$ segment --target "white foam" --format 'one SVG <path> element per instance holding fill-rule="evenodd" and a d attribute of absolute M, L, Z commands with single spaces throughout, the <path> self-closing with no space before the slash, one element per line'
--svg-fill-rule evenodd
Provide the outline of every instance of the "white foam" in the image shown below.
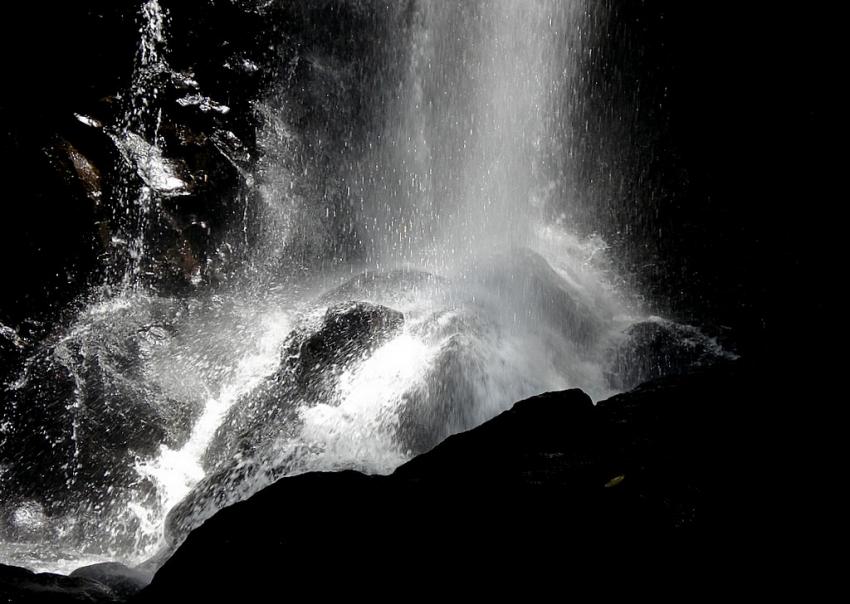
<path fill-rule="evenodd" d="M 280 347 L 290 330 L 290 315 L 283 310 L 262 317 L 262 335 L 251 350 L 242 357 L 231 377 L 221 388 L 217 395 L 206 400 L 202 414 L 193 427 L 190 437 L 184 446 L 176 451 L 162 444 L 160 454 L 156 459 L 140 461 L 136 468 L 140 476 L 151 479 L 156 486 L 158 497 L 154 505 L 137 503 L 133 511 L 142 523 L 142 533 L 161 537 L 166 513 L 184 497 L 205 475 L 202 463 L 203 456 L 227 413 L 240 398 L 251 391 L 266 377 L 276 370 L 280 363 Z M 153 552 L 142 552 L 143 556 Z"/>
<path fill-rule="evenodd" d="M 322 470 L 353 467 L 376 473 L 389 473 L 408 458 L 395 439 L 396 416 L 404 396 L 426 377 L 427 370 L 439 350 L 438 346 L 430 345 L 407 330 L 379 348 L 362 362 L 346 369 L 340 378 L 336 394 L 337 404 L 324 404 L 303 408 L 301 415 L 304 424 L 299 438 L 311 449 L 322 451 L 311 463 L 311 470 Z"/>

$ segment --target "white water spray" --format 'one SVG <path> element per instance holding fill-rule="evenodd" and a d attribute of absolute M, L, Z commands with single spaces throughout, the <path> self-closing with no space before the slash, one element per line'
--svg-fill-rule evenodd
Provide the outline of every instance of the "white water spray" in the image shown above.
<path fill-rule="evenodd" d="M 115 449 L 133 464 L 106 501 L 77 508 L 113 540 L 82 530 L 84 549 L 106 558 L 138 563 L 162 546 L 167 513 L 175 509 L 177 539 L 222 506 L 248 496 L 279 477 L 308 471 L 350 469 L 384 474 L 453 433 L 482 423 L 520 399 L 545 391 L 579 386 L 598 399 L 613 392 L 605 376 L 606 353 L 633 319 L 606 276 L 603 243 L 582 240 L 548 220 L 564 151 L 552 133 L 567 130 L 573 98 L 575 35 L 584 5 L 581 1 L 422 0 L 411 16 L 409 64 L 374 145 L 344 174 L 352 247 L 328 245 L 330 215 L 343 211 L 326 199 L 298 199 L 298 176 L 285 162 L 298 149 L 296 129 L 273 110 L 286 100 L 268 99 L 256 108 L 267 119 L 258 139 L 266 153 L 250 179 L 270 219 L 262 223 L 250 269 L 292 252 L 295 239 L 302 238 L 299 253 L 338 254 L 324 260 L 338 272 L 253 280 L 251 270 L 231 289 L 182 300 L 152 296 L 134 285 L 143 268 L 155 200 L 182 194 L 181 180 L 158 146 L 155 77 L 165 68 L 165 17 L 157 0 L 147 0 L 130 110 L 112 137 L 144 187 L 120 201 L 128 217 L 123 241 L 131 255 L 124 293 L 105 301 L 98 295 L 68 330 L 68 341 L 47 349 L 48 365 L 69 369 L 80 382 L 78 394 L 111 387 L 106 407 L 80 396 L 65 402 L 74 421 L 126 421 L 121 397 L 132 398 L 158 440 Z M 353 301 L 380 305 L 404 313 L 404 325 L 371 345 L 369 333 L 339 334 L 320 321 L 358 321 L 334 305 Z M 364 344 L 342 360 L 332 351 L 363 335 Z M 311 337 L 326 338 L 330 349 L 308 356 Z"/>

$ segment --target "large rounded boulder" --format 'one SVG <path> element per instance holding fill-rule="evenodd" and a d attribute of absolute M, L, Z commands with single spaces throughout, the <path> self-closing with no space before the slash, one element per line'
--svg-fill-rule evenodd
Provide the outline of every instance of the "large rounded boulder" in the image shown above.
<path fill-rule="evenodd" d="M 190 531 L 222 507 L 242 498 L 290 471 L 285 451 L 297 447 L 302 411 L 320 404 L 337 405 L 336 387 L 342 373 L 365 358 L 379 346 L 399 332 L 405 320 L 402 313 L 384 306 L 363 302 L 345 302 L 332 305 L 319 314 L 309 317 L 291 333 L 282 349 L 279 368 L 259 386 L 236 403 L 218 429 L 203 461 L 208 475 L 169 514 L 166 523 L 166 538 L 171 546 L 179 544 Z"/>

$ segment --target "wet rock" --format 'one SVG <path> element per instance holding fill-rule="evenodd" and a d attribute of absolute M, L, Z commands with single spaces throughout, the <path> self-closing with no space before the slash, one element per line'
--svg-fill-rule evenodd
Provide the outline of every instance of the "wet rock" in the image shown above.
<path fill-rule="evenodd" d="M 116 597 L 128 599 L 149 584 L 152 578 L 152 574 L 128 567 L 120 563 L 106 562 L 82 567 L 73 571 L 68 577 L 90 579 L 108 587 Z"/>
<path fill-rule="evenodd" d="M 587 396 L 576 390 L 550 393 L 526 400 L 476 429 L 455 435 L 387 476 L 366 476 L 355 472 L 315 473 L 285 478 L 248 499 L 224 509 L 191 534 L 140 595 L 140 602 L 187 596 L 202 598 L 235 588 L 242 596 L 278 587 L 277 568 L 310 583 L 333 575 L 334 584 L 325 584 L 325 593 L 367 592 L 375 586 L 356 580 L 379 570 L 386 584 L 411 585 L 437 564 L 429 580 L 453 589 L 480 589 L 480 572 L 495 568 L 506 569 L 497 584 L 527 587 L 563 574 L 541 575 L 541 568 L 571 569 L 570 558 L 636 546 L 643 556 L 672 555 L 696 571 L 722 551 L 726 561 L 736 556 L 729 542 L 751 533 L 753 542 L 770 549 L 761 532 L 766 518 L 764 503 L 752 481 L 774 443 L 757 429 L 771 403 L 763 392 L 763 369 L 727 362 L 708 370 L 657 380 L 593 406 Z M 465 569 L 462 573 L 445 574 L 442 569 Z M 209 581 L 220 575 L 228 581 Z"/>
<path fill-rule="evenodd" d="M 318 320 L 293 331 L 282 353 L 280 368 L 253 392 L 237 402 L 219 428 L 203 460 L 208 474 L 168 515 L 165 528 L 167 541 L 173 545 L 180 543 L 191 530 L 220 508 L 238 499 L 257 482 L 269 483 L 292 469 L 288 465 L 295 462 L 282 452 L 288 450 L 285 443 L 296 438 L 302 426 L 301 410 L 321 403 L 335 405 L 335 388 L 342 372 L 386 341 L 400 329 L 404 321 L 402 313 L 383 306 L 362 302 L 348 302 L 330 306 Z M 298 446 L 292 452 L 297 460 Z"/>
<path fill-rule="evenodd" d="M 58 604 L 82 602 L 93 603 L 108 603 L 124 601 L 108 587 L 97 581 L 83 577 L 71 577 L 47 573 L 35 573 L 26 569 L 0 564 L 0 597 L 3 601 L 18 604 Z"/>
<path fill-rule="evenodd" d="M 402 313 L 386 307 L 362 302 L 353 302 L 334 305 L 326 311 L 318 330 L 301 332 L 283 353 L 290 366 L 287 372 L 303 389 L 315 389 L 320 382 L 330 379 L 341 370 L 374 349 L 402 326 L 404 319 Z"/>
<path fill-rule="evenodd" d="M 131 132 L 116 137 L 116 144 L 142 184 L 150 190 L 160 203 L 151 219 L 155 225 L 148 234 L 150 245 L 149 257 L 145 261 L 151 264 L 148 278 L 155 280 L 157 287 L 169 291 L 188 291 L 204 283 L 218 282 L 224 274 L 218 260 L 218 250 L 226 245 L 235 203 L 239 200 L 239 188 L 251 179 L 251 150 L 235 135 L 212 118 L 186 114 L 195 104 L 174 102 L 178 110 L 164 111 L 157 135 L 157 145 Z M 214 103 L 210 99 L 198 103 Z"/>
<path fill-rule="evenodd" d="M 483 386 L 487 380 L 485 360 L 482 356 L 482 343 L 489 328 L 480 317 L 441 313 L 427 326 L 445 337 L 439 351 L 426 370 L 423 381 L 405 393 L 399 411 L 396 438 L 404 450 L 415 456 L 428 451 L 451 435 L 470 429 L 482 421 L 477 414 L 475 402 L 479 397 L 477 390 Z"/>
<path fill-rule="evenodd" d="M 734 359 L 735 355 L 723 349 L 714 339 L 707 336 L 694 326 L 684 325 L 658 318 L 631 325 L 624 333 L 623 337 L 608 354 L 607 365 L 607 379 L 612 388 L 619 390 L 628 390 L 643 382 L 663 376 L 680 374 L 696 368 L 705 367 L 722 360 Z"/>
<path fill-rule="evenodd" d="M 205 113 L 210 112 L 216 112 L 223 115 L 229 112 L 230 108 L 207 97 L 196 93 L 187 95 L 177 100 L 178 105 L 182 107 L 197 107 L 200 111 Z"/>
<path fill-rule="evenodd" d="M 504 305 L 506 311 L 516 315 L 516 320 L 523 321 L 532 326 L 543 326 L 554 331 L 564 333 L 569 340 L 580 346 L 593 346 L 602 332 L 607 309 L 601 306 L 595 309 L 578 298 L 562 276 L 557 273 L 542 256 L 527 248 L 519 248 L 495 257 L 485 264 L 473 278 L 482 282 L 488 291 L 496 294 L 496 299 L 521 300 L 520 304 Z"/>
<path fill-rule="evenodd" d="M 126 161 L 132 164 L 138 175 L 146 185 L 161 196 L 168 197 L 187 195 L 191 193 L 189 178 L 185 173 L 185 169 L 178 161 L 164 157 L 160 148 L 150 143 L 136 133 L 127 131 L 114 138 L 117 147 Z"/>
<path fill-rule="evenodd" d="M 251 162 L 252 160 L 250 149 L 232 132 L 227 130 L 216 130 L 209 138 L 224 158 L 228 160 L 239 172 L 249 185 L 253 183 L 253 177 L 250 173 Z"/>
<path fill-rule="evenodd" d="M 176 310 L 169 302 L 161 302 L 133 313 L 119 307 L 104 311 L 93 307 L 64 333 L 57 334 L 36 349 L 6 387 L 0 412 L 0 466 L 4 467 L 0 511 L 9 532 L 20 533 L 19 523 L 14 522 L 24 505 L 39 505 L 54 533 L 65 514 L 78 511 L 82 522 L 64 528 L 66 538 L 83 538 L 88 530 L 98 531 L 98 517 L 112 513 L 125 513 L 122 493 L 132 490 L 153 495 L 152 486 L 142 482 L 135 468 L 136 461 L 157 454 L 161 445 L 177 447 L 186 439 L 200 409 L 193 402 L 172 397 L 146 376 L 146 361 L 162 345 Z M 128 524 L 127 539 L 134 532 Z"/>
<path fill-rule="evenodd" d="M 103 188 L 101 171 L 91 159 L 69 141 L 60 139 L 51 152 L 63 171 L 70 185 L 79 187 L 94 205 L 101 201 Z"/>
<path fill-rule="evenodd" d="M 15 329 L 0 322 L 0 384 L 5 384 L 8 378 L 8 373 L 17 363 L 25 348 L 26 342 L 18 333 Z"/>
<path fill-rule="evenodd" d="M 230 460 L 239 451 L 251 457 L 253 452 L 289 431 L 297 430 L 299 424 L 297 415 L 301 406 L 312 406 L 323 402 L 333 404 L 334 389 L 341 373 L 390 337 L 402 326 L 404 319 L 402 313 L 383 306 L 362 302 L 350 302 L 331 305 L 315 324 L 300 327 L 291 334 L 281 356 L 281 367 L 257 389 L 235 405 L 220 428 L 206 456 L 205 466 L 211 468 L 224 460 Z"/>

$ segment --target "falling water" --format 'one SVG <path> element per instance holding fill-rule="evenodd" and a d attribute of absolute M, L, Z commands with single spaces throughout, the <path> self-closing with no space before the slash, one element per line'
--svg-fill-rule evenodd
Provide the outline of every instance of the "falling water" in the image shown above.
<path fill-rule="evenodd" d="M 27 361 L 11 390 L 12 410 L 0 428 L 1 443 L 30 442 L 31 451 L 50 450 L 49 459 L 19 467 L 0 467 L 0 475 L 25 485 L 4 507 L 15 531 L 0 551 L 13 561 L 39 569 L 68 570 L 89 559 L 116 559 L 135 564 L 176 546 L 189 530 L 222 506 L 248 496 L 279 477 L 307 471 L 351 468 L 384 474 L 453 433 L 479 425 L 522 398 L 547 390 L 581 387 L 597 400 L 614 392 L 610 354 L 636 318 L 611 285 L 601 240 L 580 238 L 551 217 L 569 200 L 559 199 L 575 93 L 577 37 L 585 11 L 582 1 L 424 0 L 412 3 L 407 25 L 384 44 L 406 47 L 401 78 L 373 94 L 388 101 L 376 127 L 364 140 L 346 140 L 334 173 L 294 163 L 308 145 L 287 117 L 287 87 L 281 84 L 255 103 L 263 122 L 256 137 L 263 153 L 246 182 L 258 204 L 253 221 L 238 215 L 231 233 L 253 243 L 243 259 L 244 272 L 228 283 L 178 300 L 145 287 L 163 199 L 185 194 L 185 184 L 159 144 L 159 88 L 162 78 L 188 78 L 171 70 L 167 62 L 166 16 L 157 0 L 147 0 L 141 7 L 141 39 L 124 113 L 110 129 L 127 175 L 113 205 L 121 228 L 113 238 L 111 287 L 97 289 L 75 320 L 44 342 Z M 308 179 L 334 180 L 342 196 L 305 197 Z M 312 57 L 314 70 L 332 70 Z"/>
<path fill-rule="evenodd" d="M 571 95 L 572 33 L 580 24 L 581 2 L 420 2 L 412 31 L 413 47 L 404 89 L 398 96 L 373 157 L 357 167 L 362 185 L 357 193 L 362 213 L 357 222 L 361 240 L 370 247 L 372 261 L 389 263 L 408 262 L 441 270 L 454 266 L 456 258 L 472 258 L 489 251 L 536 245 L 547 196 L 557 172 L 549 160 L 570 116 L 561 109 L 565 95 Z"/>
<path fill-rule="evenodd" d="M 165 34 L 166 14 L 158 0 L 145 0 L 140 10 L 140 37 L 131 83 L 123 104 L 123 112 L 109 133 L 123 160 L 120 166 L 122 178 L 116 195 L 112 219 L 117 229 L 111 240 L 112 253 L 108 266 L 110 280 L 120 282 L 124 289 L 136 287 L 145 282 L 146 272 L 155 270 L 151 263 L 153 255 L 148 249 L 164 217 L 158 209 L 163 199 L 188 194 L 187 184 L 178 175 L 175 163 L 165 157 L 160 145 L 159 132 L 162 116 L 159 97 L 167 79 L 180 76 L 171 70 L 166 59 L 167 48 Z"/>

